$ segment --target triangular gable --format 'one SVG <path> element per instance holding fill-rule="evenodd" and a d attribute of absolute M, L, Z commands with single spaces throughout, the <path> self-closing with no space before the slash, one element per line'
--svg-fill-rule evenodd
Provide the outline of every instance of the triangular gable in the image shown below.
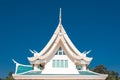
<path fill-rule="evenodd" d="M 56 29 L 53 35 L 48 43 L 43 49 L 44 50 L 42 50 L 38 53 L 34 53 L 34 56 L 32 57 L 28 57 L 28 61 L 29 60 L 31 64 L 36 64 L 34 63 L 38 64 L 37 63 L 39 64 L 44 63 L 46 64 L 55 54 L 55 53 L 58 49 L 58 48 L 62 47 L 64 51 L 65 51 L 67 55 L 73 62 L 77 64 L 81 64 L 81 62 L 79 61 L 84 60 L 85 64 L 89 65 L 90 61 L 91 63 L 92 58 L 88 58 L 86 55 L 86 54 L 81 53 L 74 45 L 68 36 L 65 30 L 62 25 L 61 20 L 61 18 L 57 28 Z M 39 60 L 41 61 L 38 61 Z"/>

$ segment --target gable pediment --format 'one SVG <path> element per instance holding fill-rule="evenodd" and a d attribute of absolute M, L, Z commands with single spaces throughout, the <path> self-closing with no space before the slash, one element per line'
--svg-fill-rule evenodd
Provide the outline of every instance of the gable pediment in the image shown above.
<path fill-rule="evenodd" d="M 70 39 L 69 38 L 67 34 L 62 25 L 63 24 L 59 24 L 52 37 L 48 43 L 44 48 L 43 50 L 38 53 L 35 54 L 38 54 L 33 57 L 28 57 L 28 60 L 31 62 L 33 62 L 37 60 L 37 59 L 42 60 L 39 62 L 43 63 L 42 62 L 46 63 L 54 56 L 56 51 L 61 47 L 65 52 L 68 57 L 74 62 L 80 63 L 81 58 L 83 60 L 85 60 L 86 64 L 89 64 L 92 59 L 93 58 L 90 58 L 86 57 L 86 54 L 81 53 L 74 45 Z"/>

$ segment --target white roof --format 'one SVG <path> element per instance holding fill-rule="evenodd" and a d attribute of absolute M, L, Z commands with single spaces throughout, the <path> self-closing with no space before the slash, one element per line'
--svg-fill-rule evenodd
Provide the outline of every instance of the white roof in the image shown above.
<path fill-rule="evenodd" d="M 61 22 L 61 8 L 60 11 L 59 23 L 53 35 L 50 40 L 44 48 L 39 53 L 35 52 L 33 57 L 28 57 L 28 59 L 30 62 L 32 64 L 36 62 L 36 60 L 39 60 L 39 63 L 44 63 L 42 62 L 46 63 L 54 56 L 56 52 L 60 47 L 64 50 L 66 54 L 73 62 L 77 64 L 81 64 L 83 60 L 87 65 L 91 62 L 92 58 L 87 57 L 86 54 L 87 53 L 82 53 L 77 49 L 68 36 L 64 28 L 63 27 L 62 23 Z"/>

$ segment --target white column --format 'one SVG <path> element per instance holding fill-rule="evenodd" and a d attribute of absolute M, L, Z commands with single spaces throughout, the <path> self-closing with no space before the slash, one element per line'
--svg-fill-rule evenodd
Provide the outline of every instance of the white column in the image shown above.
<path fill-rule="evenodd" d="M 34 64 L 34 71 L 35 71 L 39 70 L 38 66 L 40 66 L 38 64 Z"/>
<path fill-rule="evenodd" d="M 82 70 L 86 70 L 86 64 L 82 64 Z"/>

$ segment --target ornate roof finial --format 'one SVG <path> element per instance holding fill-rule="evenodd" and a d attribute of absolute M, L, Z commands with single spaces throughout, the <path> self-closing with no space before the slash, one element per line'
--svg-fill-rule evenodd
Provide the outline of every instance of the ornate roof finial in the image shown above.
<path fill-rule="evenodd" d="M 61 9 L 60 7 L 59 19 L 59 24 L 63 23 L 62 22 L 62 18 Z"/>

